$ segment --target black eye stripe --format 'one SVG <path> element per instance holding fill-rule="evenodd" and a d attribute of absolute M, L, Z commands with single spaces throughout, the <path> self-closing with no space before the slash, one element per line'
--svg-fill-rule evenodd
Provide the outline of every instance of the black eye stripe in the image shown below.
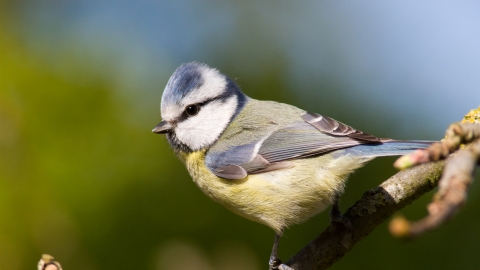
<path fill-rule="evenodd" d="M 217 101 L 226 102 L 228 98 L 229 98 L 236 95 L 234 94 L 226 92 L 225 92 L 220 95 L 216 97 L 208 99 L 202 102 L 194 104 L 190 104 L 186 106 L 181 115 L 177 120 L 177 122 L 181 122 L 185 120 L 194 115 L 189 115 L 186 110 L 189 106 L 196 105 L 198 108 L 197 114 L 198 114 L 203 106 L 207 105 L 212 102 Z"/>

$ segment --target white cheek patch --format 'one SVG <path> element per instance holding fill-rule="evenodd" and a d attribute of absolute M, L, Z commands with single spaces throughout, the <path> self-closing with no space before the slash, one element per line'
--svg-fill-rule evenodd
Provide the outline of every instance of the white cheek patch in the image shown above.
<path fill-rule="evenodd" d="M 182 104 L 184 107 L 188 105 L 197 103 L 214 98 L 221 96 L 224 92 L 226 88 L 227 82 L 226 78 L 216 70 L 203 66 L 201 68 L 201 73 L 202 79 L 204 83 L 199 89 L 195 91 L 191 91 L 187 96 L 182 99 Z"/>
<path fill-rule="evenodd" d="M 178 124 L 175 130 L 176 135 L 179 140 L 195 151 L 201 149 L 210 145 L 216 141 L 225 129 L 229 123 L 231 118 L 235 112 L 238 102 L 236 96 L 232 96 L 224 102 L 220 100 L 210 102 L 210 103 L 202 107 L 197 115 L 189 118 L 179 123 Z"/>

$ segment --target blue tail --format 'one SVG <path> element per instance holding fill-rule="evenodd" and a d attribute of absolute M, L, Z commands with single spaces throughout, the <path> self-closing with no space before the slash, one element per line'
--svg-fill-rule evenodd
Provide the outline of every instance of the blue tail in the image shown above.
<path fill-rule="evenodd" d="M 352 147 L 345 150 L 345 154 L 351 154 L 359 156 L 369 157 L 392 156 L 404 155 L 412 152 L 417 149 L 421 149 L 426 148 L 436 141 L 393 141 L 387 141 L 380 144 L 366 144 Z"/>

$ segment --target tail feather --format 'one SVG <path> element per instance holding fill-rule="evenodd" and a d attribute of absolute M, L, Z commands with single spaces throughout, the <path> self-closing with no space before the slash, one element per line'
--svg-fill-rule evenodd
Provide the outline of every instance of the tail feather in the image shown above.
<path fill-rule="evenodd" d="M 345 153 L 352 154 L 360 156 L 369 157 L 394 156 L 403 155 L 410 153 L 417 149 L 422 149 L 426 148 L 436 141 L 401 141 L 389 140 L 391 141 L 386 141 L 381 144 L 366 144 L 352 147 L 345 150 Z"/>

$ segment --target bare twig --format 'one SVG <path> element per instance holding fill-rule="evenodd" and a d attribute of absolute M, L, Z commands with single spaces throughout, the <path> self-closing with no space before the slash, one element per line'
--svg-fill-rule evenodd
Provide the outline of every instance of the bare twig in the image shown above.
<path fill-rule="evenodd" d="M 392 234 L 398 237 L 405 237 L 412 238 L 420 235 L 441 225 L 452 217 L 466 201 L 467 193 L 468 188 L 472 182 L 476 164 L 480 164 L 480 123 L 480 108 L 470 111 L 460 123 L 452 124 L 447 130 L 445 139 L 441 142 L 433 145 L 427 149 L 423 150 L 418 150 L 411 154 L 402 157 L 396 161 L 395 166 L 399 168 L 409 167 L 418 164 L 446 158 L 463 144 L 469 144 L 450 157 L 447 161 L 443 175 L 439 182 L 439 189 L 435 196 L 433 202 L 428 205 L 429 215 L 423 219 L 417 222 L 411 222 L 400 216 L 394 219 L 390 223 L 390 230 Z"/>
<path fill-rule="evenodd" d="M 480 159 L 480 139 L 459 151 L 447 161 L 443 175 L 439 182 L 439 189 L 435 196 L 433 202 L 428 205 L 429 215 L 423 219 L 417 222 L 410 222 L 402 217 L 395 218 L 390 224 L 390 230 L 392 234 L 398 237 L 415 237 L 420 235 L 439 226 L 452 217 L 466 201 L 468 188 L 472 182 L 475 168 Z"/>
<path fill-rule="evenodd" d="M 462 123 L 453 123 L 447 130 L 446 137 L 443 141 L 436 143 L 425 149 L 417 150 L 410 154 L 400 157 L 394 164 L 395 167 L 399 169 L 403 169 L 411 167 L 418 164 L 441 160 L 447 158 L 449 154 L 453 153 L 459 148 L 461 144 L 467 144 L 472 142 L 475 140 L 480 138 L 480 129 L 478 124 Z"/>
<path fill-rule="evenodd" d="M 450 154 L 457 150 L 461 145 L 470 143 L 480 138 L 480 128 L 476 124 L 480 123 L 480 107 L 467 113 L 461 123 L 454 123 L 447 129 L 445 139 L 440 142 L 432 144 L 429 148 L 415 151 L 411 154 L 400 157 L 394 164 L 395 167 L 399 169 L 403 169 L 411 167 L 418 164 L 441 160 L 447 158 L 449 154 Z"/>

